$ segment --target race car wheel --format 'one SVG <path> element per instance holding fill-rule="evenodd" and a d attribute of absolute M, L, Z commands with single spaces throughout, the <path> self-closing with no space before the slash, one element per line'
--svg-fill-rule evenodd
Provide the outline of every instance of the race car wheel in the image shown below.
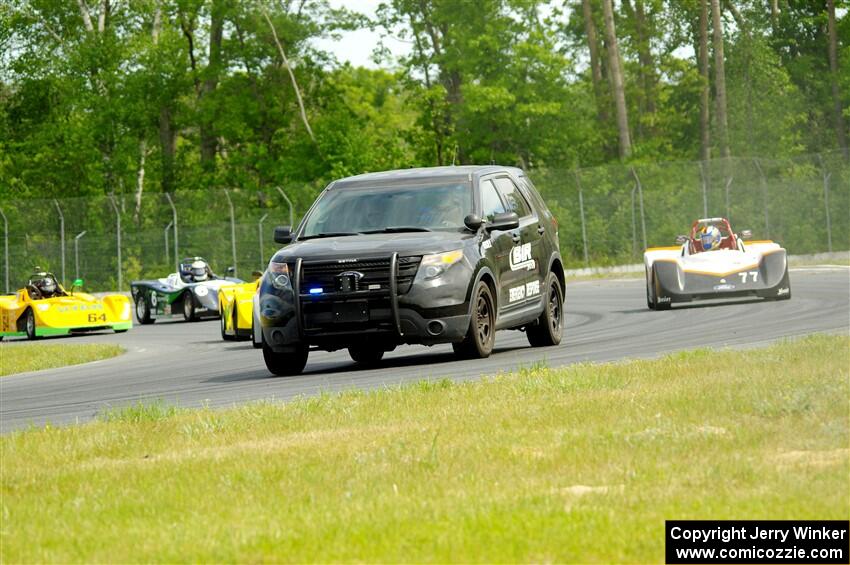
<path fill-rule="evenodd" d="M 135 307 L 136 318 L 140 324 L 144 325 L 153 323 L 151 316 L 150 306 L 145 298 L 142 294 L 139 294 L 136 300 Z"/>
<path fill-rule="evenodd" d="M 226 332 L 227 318 L 224 314 L 222 309 L 222 314 L 220 318 L 221 338 L 225 341 L 232 341 L 236 340 L 235 335 L 230 335 Z"/>
<path fill-rule="evenodd" d="M 188 322 L 192 322 L 196 320 L 195 312 L 195 308 L 194 301 L 192 295 L 188 292 L 184 292 L 182 302 L 182 306 L 184 319 Z"/>
<path fill-rule="evenodd" d="M 264 360 L 269 371 L 273 374 L 279 376 L 292 376 L 300 374 L 306 365 L 309 352 L 307 346 L 303 345 L 297 346 L 295 351 L 290 353 L 278 353 L 273 351 L 269 346 L 263 343 L 263 354 Z"/>
<path fill-rule="evenodd" d="M 349 354 L 353 361 L 360 365 L 367 366 L 372 366 L 378 364 L 382 358 L 385 352 L 383 348 L 378 348 L 368 345 L 360 345 L 356 346 L 348 347 Z"/>
<path fill-rule="evenodd" d="M 495 312 L 494 303 L 489 286 L 484 282 L 480 280 L 472 295 L 472 301 L 473 309 L 467 334 L 461 342 L 453 343 L 453 348 L 456 355 L 461 358 L 487 358 L 492 352 L 495 340 Z"/>
<path fill-rule="evenodd" d="M 671 302 L 658 302 L 660 286 L 656 277 L 654 271 L 653 272 L 652 280 L 653 294 L 652 301 L 653 307 L 652 309 L 660 311 L 665 310 L 670 310 L 671 306 Z"/>
<path fill-rule="evenodd" d="M 652 283 L 650 282 L 649 275 L 647 275 L 646 289 L 646 293 L 647 307 L 651 310 L 655 310 L 654 299 L 651 292 L 652 287 Z"/>
<path fill-rule="evenodd" d="M 529 343 L 534 347 L 551 346 L 560 344 L 562 333 L 563 303 L 563 295 L 558 278 L 551 272 L 547 280 L 546 289 L 547 301 L 543 312 L 534 325 L 527 328 L 526 333 Z"/>
<path fill-rule="evenodd" d="M 33 340 L 37 339 L 35 318 L 32 309 L 28 309 L 24 315 L 25 316 L 24 323 L 26 335 L 29 340 Z"/>

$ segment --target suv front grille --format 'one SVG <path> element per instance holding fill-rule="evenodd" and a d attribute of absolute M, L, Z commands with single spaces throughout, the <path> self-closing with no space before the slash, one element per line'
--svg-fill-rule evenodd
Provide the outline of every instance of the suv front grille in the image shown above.
<path fill-rule="evenodd" d="M 310 296 L 310 289 L 320 289 L 323 296 L 339 293 L 339 277 L 347 273 L 357 273 L 353 278 L 353 286 L 350 290 L 356 292 L 365 292 L 385 293 L 389 291 L 390 279 L 390 258 L 372 258 L 355 261 L 341 263 L 337 261 L 302 261 L 301 290 L 301 296 Z M 397 291 L 399 295 L 407 293 L 411 286 L 421 260 L 419 256 L 399 257 L 397 264 Z"/>

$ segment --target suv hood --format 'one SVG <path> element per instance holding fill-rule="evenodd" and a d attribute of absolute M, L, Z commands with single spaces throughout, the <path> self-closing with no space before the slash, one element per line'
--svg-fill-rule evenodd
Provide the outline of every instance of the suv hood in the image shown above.
<path fill-rule="evenodd" d="M 451 232 L 435 231 L 428 232 L 384 233 L 310 239 L 293 243 L 277 252 L 272 260 L 279 262 L 300 257 L 308 260 L 323 259 L 372 257 L 391 254 L 396 251 L 400 256 L 411 255 L 421 255 L 449 251 L 463 247 L 475 234 L 468 232 Z"/>

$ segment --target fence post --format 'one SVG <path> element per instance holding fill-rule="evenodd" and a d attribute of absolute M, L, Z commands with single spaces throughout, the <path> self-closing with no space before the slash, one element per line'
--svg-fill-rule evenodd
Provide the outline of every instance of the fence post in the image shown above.
<path fill-rule="evenodd" d="M 65 285 L 65 245 L 64 222 L 64 216 L 62 211 L 59 205 L 58 200 L 54 199 L 53 201 L 59 215 L 60 221 L 60 234 L 61 256 L 61 262 L 62 284 Z"/>
<path fill-rule="evenodd" d="M 582 188 L 579 177 L 579 171 L 575 169 L 574 174 L 578 191 L 579 199 L 580 215 L 582 234 L 583 248 L 583 252 L 585 267 L 589 267 L 589 263 L 588 244 L 587 240 L 585 219 L 583 203 L 583 197 Z"/>
<path fill-rule="evenodd" d="M 284 192 L 281 187 L 277 186 L 276 189 L 286 201 L 289 207 L 289 220 L 290 228 L 293 232 L 295 230 L 294 221 L 294 209 L 291 201 Z"/>
<path fill-rule="evenodd" d="M 224 193 L 228 203 L 230 212 L 231 237 L 231 241 L 233 269 L 233 276 L 237 277 L 238 273 L 237 260 L 235 226 L 235 216 L 233 204 L 227 189 L 224 189 Z"/>
<path fill-rule="evenodd" d="M 9 237 L 8 232 L 8 222 L 6 216 L 0 208 L 0 216 L 2 216 L 4 224 L 4 254 L 5 276 L 5 293 L 8 294 L 10 286 L 10 274 L 9 251 L 8 241 Z"/>
<path fill-rule="evenodd" d="M 761 190 L 763 199 L 764 218 L 765 226 L 765 238 L 770 239 L 769 217 L 768 206 L 768 199 L 766 178 L 758 160 L 759 159 L 752 159 L 759 173 Z"/>
<path fill-rule="evenodd" d="M 75 262 L 75 280 L 80 278 L 79 273 L 79 242 L 80 238 L 84 236 L 88 232 L 85 230 L 75 236 L 74 240 Z"/>
<path fill-rule="evenodd" d="M 704 168 L 705 168 L 705 161 L 699 161 L 699 165 L 702 189 L 703 203 L 703 210 L 704 208 L 703 217 L 708 219 L 708 207 L 707 184 L 707 180 Z"/>
<path fill-rule="evenodd" d="M 818 158 L 820 162 L 823 176 L 824 200 L 827 234 L 828 252 L 832 253 L 831 222 L 829 204 L 829 182 L 832 173 L 827 173 L 821 154 L 818 154 Z"/>
<path fill-rule="evenodd" d="M 179 272 L 179 267 L 178 238 L 178 228 L 177 215 L 176 208 L 174 204 L 170 194 L 166 192 L 165 195 L 167 199 L 172 210 L 173 216 L 172 220 L 174 232 L 174 248 L 175 268 L 175 272 Z"/>
<path fill-rule="evenodd" d="M 117 278 L 118 289 L 119 293 L 123 289 L 122 270 L 121 237 L 121 218 L 120 211 L 116 203 L 114 194 L 109 196 L 110 202 L 116 215 L 116 228 L 117 232 L 116 234 L 117 256 Z"/>
<path fill-rule="evenodd" d="M 173 225 L 173 221 L 170 221 L 164 230 L 164 238 L 165 252 L 166 264 L 170 263 L 169 239 L 169 231 Z"/>
<path fill-rule="evenodd" d="M 638 191 L 639 202 L 641 222 L 643 246 L 645 250 L 647 247 L 647 239 L 645 221 L 644 204 L 642 190 L 642 185 L 640 180 L 634 168 L 635 167 L 631 167 L 631 171 L 634 178 L 636 182 L 636 186 Z"/>
<path fill-rule="evenodd" d="M 263 267 L 264 259 L 263 235 L 262 226 L 263 223 L 268 216 L 268 212 L 259 219 L 258 224 L 259 248 L 259 257 L 261 265 L 261 269 Z"/>
<path fill-rule="evenodd" d="M 637 241 L 636 220 L 635 209 L 635 194 L 637 189 L 637 185 L 635 182 L 631 191 L 631 208 L 632 230 L 632 256 L 635 257 L 637 256 L 637 249 L 636 245 Z"/>

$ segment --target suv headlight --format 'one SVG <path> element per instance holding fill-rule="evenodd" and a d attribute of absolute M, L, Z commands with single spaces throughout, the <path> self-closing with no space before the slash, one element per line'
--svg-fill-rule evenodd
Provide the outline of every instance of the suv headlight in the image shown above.
<path fill-rule="evenodd" d="M 451 251 L 437 254 L 425 255 L 420 264 L 420 270 L 423 276 L 426 280 L 436 278 L 440 276 L 452 265 L 460 261 L 463 257 L 463 250 L 459 249 Z"/>
<path fill-rule="evenodd" d="M 289 267 L 287 263 L 269 262 L 268 275 L 273 286 L 277 289 L 281 290 L 290 288 L 291 284 Z"/>

